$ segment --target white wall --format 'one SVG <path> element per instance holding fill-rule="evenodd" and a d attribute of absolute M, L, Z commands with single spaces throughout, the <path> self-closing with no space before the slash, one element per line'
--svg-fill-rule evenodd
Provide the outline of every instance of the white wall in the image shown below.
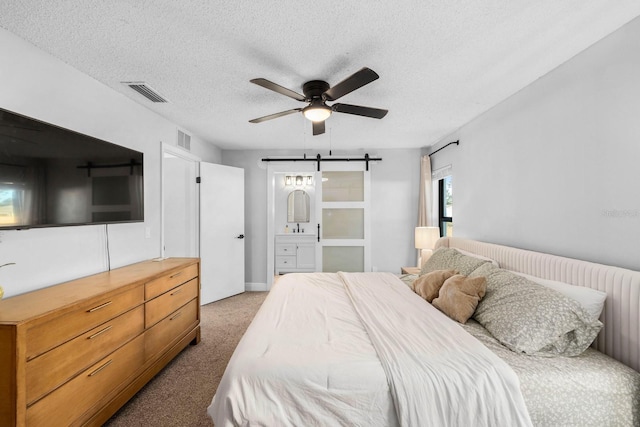
<path fill-rule="evenodd" d="M 421 154 L 419 149 L 407 149 L 403 150 L 380 150 L 375 153 L 384 160 L 371 168 L 372 250 L 372 269 L 379 271 L 387 271 L 400 274 L 400 268 L 404 266 L 416 266 L 417 252 L 414 246 L 414 230 L 417 224 L 418 216 L 418 203 L 420 172 L 420 160 Z"/>
<path fill-rule="evenodd" d="M 160 160 L 161 142 L 176 145 L 176 125 L 42 51 L 5 30 L 0 29 L 0 97 L 0 107 L 66 128 L 140 151 L 144 152 L 145 198 L 145 223 L 108 225 L 110 263 L 112 268 L 160 256 Z M 14 261 L 17 265 L 0 269 L 0 282 L 9 296 L 106 270 L 108 263 L 106 248 L 106 227 L 102 225 L 35 229 L 19 231 L 13 230 L 0 231 L 0 264 Z M 191 152 L 210 162 L 220 163 L 221 153 L 218 148 L 193 136 Z M 151 238 L 144 238 L 148 227 Z"/>
<path fill-rule="evenodd" d="M 417 202 L 420 160 L 420 149 L 399 149 L 397 150 L 379 150 L 369 153 L 371 157 L 381 157 L 383 161 L 371 165 L 372 209 L 372 267 L 378 270 L 399 273 L 402 266 L 411 266 L 415 264 L 416 254 L 413 244 L 413 232 L 417 222 Z M 288 152 L 272 150 L 258 151 L 222 150 L 222 164 L 245 168 L 245 233 L 246 237 L 245 250 L 245 279 L 248 283 L 259 284 L 266 284 L 267 254 L 267 178 L 266 163 L 262 162 L 262 158 L 274 156 L 302 156 L 303 152 Z M 366 151 L 348 154 L 363 156 Z M 334 150 L 333 156 L 344 155 Z"/>
<path fill-rule="evenodd" d="M 460 147 L 450 146 L 433 156 L 433 170 L 448 164 L 453 166 L 454 213 L 454 235 L 541 251 L 640 270 L 640 177 L 638 165 L 640 156 L 640 19 L 636 19 L 438 143 L 434 149 L 449 141 L 460 139 Z"/>

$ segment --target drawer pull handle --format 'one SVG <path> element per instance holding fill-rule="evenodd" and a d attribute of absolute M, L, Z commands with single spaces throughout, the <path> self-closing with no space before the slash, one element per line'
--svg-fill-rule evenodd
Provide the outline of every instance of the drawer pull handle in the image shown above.
<path fill-rule="evenodd" d="M 180 311 L 170 318 L 170 320 L 174 320 L 178 318 L 182 315 L 182 312 Z"/>
<path fill-rule="evenodd" d="M 88 310 L 86 311 L 89 313 L 97 311 L 110 305 L 111 303 L 112 305 L 112 301 L 109 301 L 107 302 L 95 307 Z"/>
<path fill-rule="evenodd" d="M 181 288 L 171 293 L 170 295 L 173 296 L 180 293 L 185 289 Z"/>
<path fill-rule="evenodd" d="M 181 271 L 177 273 L 169 277 L 172 279 L 179 276 L 183 274 L 183 271 Z"/>
<path fill-rule="evenodd" d="M 99 367 L 88 375 L 90 377 L 91 377 L 99 373 L 113 362 L 113 359 L 111 359 L 101 366 Z"/>
<path fill-rule="evenodd" d="M 88 337 L 88 339 L 93 339 L 106 332 L 112 329 L 112 325 L 110 325 L 105 328 Z"/>

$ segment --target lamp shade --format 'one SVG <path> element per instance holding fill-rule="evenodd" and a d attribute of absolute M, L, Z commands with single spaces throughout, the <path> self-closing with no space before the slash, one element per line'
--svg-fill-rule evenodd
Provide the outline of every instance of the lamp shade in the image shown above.
<path fill-rule="evenodd" d="M 312 106 L 305 107 L 302 111 L 305 117 L 309 120 L 313 122 L 321 122 L 327 119 L 331 114 L 331 109 L 325 106 L 316 106 L 310 105 Z"/>
<path fill-rule="evenodd" d="M 439 227 L 415 227 L 415 248 L 420 249 L 433 249 L 436 242 L 440 237 L 440 231 Z"/>

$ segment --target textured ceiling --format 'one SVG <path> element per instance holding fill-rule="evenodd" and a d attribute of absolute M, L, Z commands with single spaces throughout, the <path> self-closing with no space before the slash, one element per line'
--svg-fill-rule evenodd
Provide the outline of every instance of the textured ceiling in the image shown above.
<path fill-rule="evenodd" d="M 640 0 L 491 0 L 321 1 L 155 0 L 88 1 L 84 0 L 13 0 L 0 3 L 0 25 L 99 81 L 223 149 L 352 149 L 419 147 L 430 145 L 537 79 L 640 14 Z M 260 76 L 300 93 L 303 82 L 319 78 L 335 84 L 366 65 L 379 73 L 380 79 L 341 98 L 339 102 L 389 109 L 389 114 L 381 120 L 335 113 L 326 121 L 327 134 L 312 137 L 310 124 L 300 113 L 257 124 L 248 123 L 250 119 L 305 105 L 248 82 Z M 155 105 L 120 82 L 124 81 L 145 81 L 171 102 Z"/>

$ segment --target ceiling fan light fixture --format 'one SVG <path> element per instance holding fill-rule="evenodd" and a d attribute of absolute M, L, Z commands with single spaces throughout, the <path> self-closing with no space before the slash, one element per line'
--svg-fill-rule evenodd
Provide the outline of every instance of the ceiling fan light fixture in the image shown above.
<path fill-rule="evenodd" d="M 303 115 L 309 120 L 313 122 L 321 122 L 326 120 L 331 115 L 332 111 L 328 106 L 321 104 L 313 104 L 313 103 L 302 110 Z"/>

